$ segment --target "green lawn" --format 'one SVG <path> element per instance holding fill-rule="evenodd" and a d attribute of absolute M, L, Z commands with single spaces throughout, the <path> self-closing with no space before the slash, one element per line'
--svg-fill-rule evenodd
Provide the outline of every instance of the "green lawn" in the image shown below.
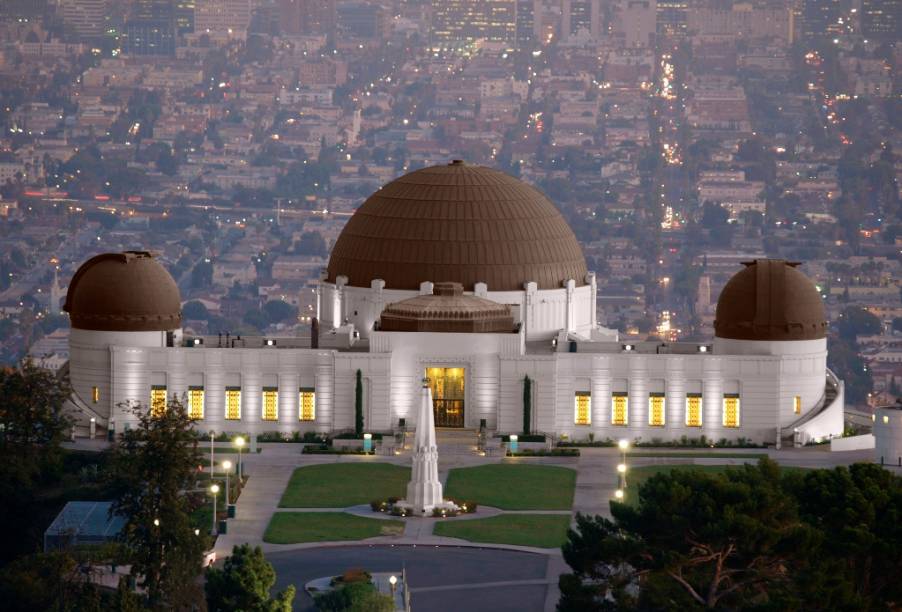
<path fill-rule="evenodd" d="M 276 512 L 272 517 L 263 538 L 265 542 L 276 544 L 289 544 L 309 542 L 356 540 L 379 536 L 402 535 L 405 526 L 402 521 L 365 518 L 339 512 Z"/>
<path fill-rule="evenodd" d="M 341 463 L 317 465 L 297 468 L 294 472 L 279 504 L 283 508 L 341 508 L 361 504 L 366 504 L 375 499 L 384 499 L 391 496 L 403 497 L 410 477 L 410 468 L 384 463 Z"/>
<path fill-rule="evenodd" d="M 742 466 L 714 465 L 663 465 L 631 467 L 627 474 L 627 480 L 628 486 L 624 493 L 624 503 L 633 504 L 638 503 L 638 489 L 644 481 L 656 474 L 671 471 L 675 469 L 690 470 L 713 474 L 722 474 L 729 468 Z M 809 468 L 789 466 L 781 466 L 781 472 L 801 471 Z"/>
<path fill-rule="evenodd" d="M 505 544 L 547 548 L 558 548 L 565 542 L 570 520 L 570 515 L 537 514 L 515 515 L 508 514 L 482 519 L 437 522 L 434 531 L 435 535 L 458 538 L 474 542 Z"/>
<path fill-rule="evenodd" d="M 720 459 L 724 458 L 739 459 L 751 459 L 756 460 L 769 457 L 766 453 L 717 452 L 711 452 L 689 451 L 684 452 L 674 451 L 663 451 L 659 452 L 645 451 L 630 451 L 627 456 L 627 460 L 631 457 L 642 458 L 713 458 Z"/>
<path fill-rule="evenodd" d="M 469 468 L 457 468 L 450 470 L 444 493 L 445 497 L 463 501 L 472 500 L 480 504 L 508 510 L 569 510 L 572 506 L 577 472 L 571 468 L 543 465 L 513 464 L 493 464 Z"/>

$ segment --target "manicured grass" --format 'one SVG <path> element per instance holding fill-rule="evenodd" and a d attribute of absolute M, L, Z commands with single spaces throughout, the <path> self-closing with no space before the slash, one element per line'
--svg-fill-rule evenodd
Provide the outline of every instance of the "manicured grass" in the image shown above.
<path fill-rule="evenodd" d="M 437 522 L 434 529 L 434 535 L 458 538 L 474 542 L 505 544 L 547 548 L 558 548 L 565 542 L 570 520 L 570 515 L 536 514 L 513 515 L 509 514 L 482 519 Z"/>
<path fill-rule="evenodd" d="M 403 497 L 410 477 L 410 468 L 384 463 L 342 463 L 317 465 L 297 468 L 294 472 L 279 504 L 283 508 L 342 508 L 355 505 L 366 504 L 375 499 L 384 499 L 391 496 Z"/>
<path fill-rule="evenodd" d="M 472 500 L 481 504 L 508 510 L 568 510 L 572 507 L 576 477 L 576 471 L 565 467 L 521 464 L 493 464 L 469 468 L 457 468 L 450 470 L 444 493 L 445 497 L 461 500 Z"/>
<path fill-rule="evenodd" d="M 403 522 L 394 520 L 385 520 L 361 517 L 339 512 L 276 512 L 272 518 L 263 537 L 265 542 L 276 544 L 292 544 L 296 543 L 353 540 L 358 540 L 372 537 L 402 535 L 404 528 Z"/>
<path fill-rule="evenodd" d="M 717 465 L 657 465 L 649 466 L 631 467 L 627 474 L 628 487 L 624 492 L 623 503 L 634 505 L 638 503 L 638 489 L 644 481 L 656 474 L 669 472 L 675 469 L 695 471 L 712 474 L 722 474 L 729 468 L 738 468 L 742 466 Z M 803 471 L 809 468 L 790 466 L 781 466 L 781 472 Z"/>
<path fill-rule="evenodd" d="M 752 459 L 756 460 L 769 457 L 766 453 L 717 452 L 709 452 L 689 451 L 685 452 L 671 451 L 656 452 L 644 451 L 628 452 L 628 457 L 645 458 L 653 458 L 657 457 L 664 458 L 714 458 L 721 459 L 725 458 L 738 459 Z"/>

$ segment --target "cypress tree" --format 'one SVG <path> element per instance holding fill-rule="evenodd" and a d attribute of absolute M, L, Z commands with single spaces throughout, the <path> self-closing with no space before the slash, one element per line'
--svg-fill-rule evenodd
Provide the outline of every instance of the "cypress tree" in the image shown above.
<path fill-rule="evenodd" d="M 523 435 L 528 435 L 531 430 L 531 380 L 528 375 L 524 377 L 523 400 Z"/>
<path fill-rule="evenodd" d="M 355 433 L 357 437 L 362 437 L 364 428 L 363 405 L 362 371 L 359 368 L 356 372 L 355 405 Z"/>

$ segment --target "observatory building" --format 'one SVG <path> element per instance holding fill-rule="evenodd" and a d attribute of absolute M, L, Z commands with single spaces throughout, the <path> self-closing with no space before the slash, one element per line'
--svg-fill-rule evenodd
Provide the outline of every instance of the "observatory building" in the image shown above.
<path fill-rule="evenodd" d="M 596 280 L 573 233 L 552 202 L 536 189 L 499 171 L 454 162 L 411 172 L 385 185 L 361 204 L 337 240 L 318 289 L 316 338 L 246 337 L 226 343 L 217 337 L 190 337 L 182 333 L 179 290 L 169 273 L 146 251 L 102 254 L 85 261 L 70 283 L 65 308 L 71 317 L 70 374 L 74 403 L 81 418 L 116 432 L 130 426 L 134 417 L 121 407 L 133 401 L 162 410 L 173 395 L 184 399 L 201 432 L 338 432 L 353 429 L 356 372 L 362 372 L 365 430 L 384 432 L 415 424 L 422 378 L 429 378 L 436 426 L 520 432 L 523 426 L 525 379 L 530 378 L 532 430 L 573 439 L 707 437 L 771 442 L 794 435 L 798 444 L 843 433 L 843 386 L 826 367 L 826 318 L 820 294 L 792 261 L 752 260 L 726 284 L 717 302 L 714 340 L 706 343 L 626 342 L 596 321 Z"/>

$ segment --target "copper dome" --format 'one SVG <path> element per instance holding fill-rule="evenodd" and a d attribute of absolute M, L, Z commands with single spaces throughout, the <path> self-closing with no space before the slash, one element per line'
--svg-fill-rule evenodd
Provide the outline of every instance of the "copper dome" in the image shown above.
<path fill-rule="evenodd" d="M 435 284 L 433 294 L 416 296 L 389 305 L 382 311 L 380 319 L 380 331 L 445 332 L 468 333 L 509 333 L 515 331 L 513 319 L 509 306 L 473 295 L 463 295 L 462 285 L 458 283 L 446 282 Z"/>
<path fill-rule="evenodd" d="M 716 337 L 730 339 L 775 341 L 824 339 L 828 328 L 822 298 L 812 281 L 796 268 L 799 264 L 782 260 L 762 259 L 743 263 L 746 267 L 735 275 L 727 282 L 718 299 L 714 324 Z"/>
<path fill-rule="evenodd" d="M 421 282 L 456 281 L 472 291 L 476 282 L 485 282 L 490 291 L 522 290 L 526 282 L 535 281 L 540 289 L 560 288 L 565 280 L 574 279 L 578 285 L 584 285 L 587 269 L 581 248 L 569 226 L 551 201 L 536 189 L 500 171 L 457 162 L 417 170 L 388 183 L 368 198 L 351 218 L 335 243 L 328 266 L 328 281 L 334 283 L 339 275 L 346 276 L 351 286 L 368 287 L 373 279 L 383 279 L 389 289 L 417 290 Z"/>
<path fill-rule="evenodd" d="M 163 266 L 154 259 L 151 253 L 142 251 L 128 251 L 121 253 L 105 253 L 93 257 L 80 266 L 69 284 L 64 310 L 69 313 L 72 327 L 85 330 L 112 331 L 166 331 L 178 328 L 181 324 L 180 292 L 173 278 Z"/>

